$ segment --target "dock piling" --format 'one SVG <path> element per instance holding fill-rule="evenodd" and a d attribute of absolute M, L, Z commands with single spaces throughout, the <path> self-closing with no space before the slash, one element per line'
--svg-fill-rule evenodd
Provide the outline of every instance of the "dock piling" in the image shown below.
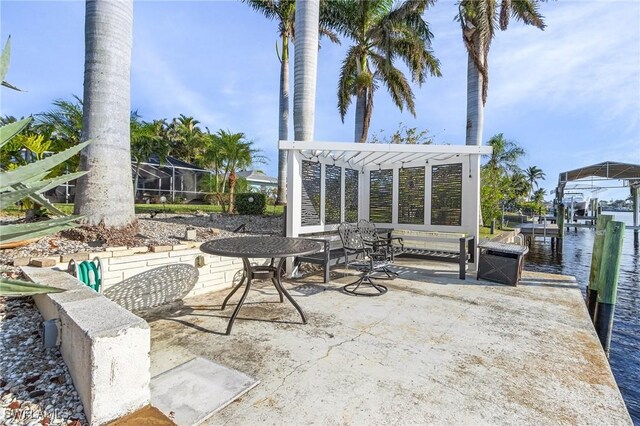
<path fill-rule="evenodd" d="M 600 269 L 607 222 L 608 223 L 613 220 L 613 215 L 603 215 L 597 222 L 594 240 L 588 287 L 586 294 L 586 300 L 588 311 L 592 321 L 595 319 L 595 314 L 597 301 L 598 289 L 597 285 L 598 281 L 598 276 Z"/>
<path fill-rule="evenodd" d="M 599 269 L 597 282 L 598 294 L 598 301 L 595 314 L 594 326 L 607 357 L 609 356 L 609 351 L 617 291 L 623 239 L 625 227 L 624 222 L 611 221 L 606 225 L 604 240 L 600 270 Z"/>

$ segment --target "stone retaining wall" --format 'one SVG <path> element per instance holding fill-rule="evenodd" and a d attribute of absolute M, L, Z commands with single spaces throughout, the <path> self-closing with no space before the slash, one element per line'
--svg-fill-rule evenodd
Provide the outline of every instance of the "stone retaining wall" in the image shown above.
<path fill-rule="evenodd" d="M 103 269 L 103 291 L 135 275 L 163 266 L 180 263 L 194 266 L 198 268 L 199 276 L 198 281 L 187 297 L 194 296 L 231 287 L 233 283 L 239 280 L 242 269 L 242 260 L 238 258 L 231 258 L 209 255 L 200 251 L 199 246 L 203 243 L 197 242 L 190 242 L 186 244 L 144 247 L 108 247 L 105 251 L 89 253 L 85 252 L 44 258 L 17 258 L 15 265 L 27 265 L 42 267 L 57 267 L 61 269 L 67 269 L 69 260 L 73 259 L 77 262 L 92 259 L 96 257 L 100 258 Z M 197 263 L 196 260 L 201 255 L 204 263 Z"/>

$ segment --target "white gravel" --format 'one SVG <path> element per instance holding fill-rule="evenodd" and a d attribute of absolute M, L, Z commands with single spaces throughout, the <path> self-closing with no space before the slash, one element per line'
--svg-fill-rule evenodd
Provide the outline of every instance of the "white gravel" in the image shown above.
<path fill-rule="evenodd" d="M 31 298 L 14 298 L 10 299 L 0 298 L 0 425 L 68 425 L 79 426 L 87 424 L 83 408 L 68 371 L 57 348 L 45 349 L 39 330 L 43 320 Z"/>

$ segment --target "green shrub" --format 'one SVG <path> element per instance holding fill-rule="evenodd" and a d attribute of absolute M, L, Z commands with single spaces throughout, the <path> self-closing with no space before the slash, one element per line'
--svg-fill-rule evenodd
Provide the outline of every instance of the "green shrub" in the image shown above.
<path fill-rule="evenodd" d="M 266 195 L 259 193 L 240 193 L 235 195 L 235 209 L 238 214 L 252 215 L 259 215 L 264 214 L 266 207 Z"/>

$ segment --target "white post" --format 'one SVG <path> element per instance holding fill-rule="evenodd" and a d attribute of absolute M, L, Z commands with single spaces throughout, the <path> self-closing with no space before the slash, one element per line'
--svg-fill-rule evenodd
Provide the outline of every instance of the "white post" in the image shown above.
<path fill-rule="evenodd" d="M 392 171 L 392 218 L 391 222 L 393 226 L 397 226 L 399 218 L 399 167 L 394 167 Z"/>
<path fill-rule="evenodd" d="M 341 190 L 340 188 L 341 193 L 340 216 L 340 221 L 341 223 L 345 221 L 346 216 L 345 212 L 346 206 L 346 185 L 345 181 L 346 177 L 345 167 L 341 167 Z"/>
<path fill-rule="evenodd" d="M 431 167 L 428 163 L 425 167 L 425 191 L 424 198 L 425 196 L 424 205 L 424 223 L 425 229 L 431 225 L 431 204 L 432 192 L 431 194 L 432 178 Z"/>
<path fill-rule="evenodd" d="M 320 213 L 319 211 L 320 219 L 320 226 L 326 226 L 325 214 L 326 190 L 325 186 L 326 176 L 326 166 L 324 163 L 320 163 Z"/>
<path fill-rule="evenodd" d="M 370 198 L 369 194 L 370 188 L 370 171 L 365 169 L 364 173 L 359 172 L 359 204 L 358 202 L 359 210 L 359 219 L 369 220 L 369 207 Z"/>
<path fill-rule="evenodd" d="M 301 164 L 300 155 L 298 151 L 293 150 L 288 152 L 287 167 L 287 212 L 285 220 L 286 226 L 286 237 L 297 237 L 301 226 L 301 172 Z M 286 272 L 289 277 L 293 272 L 293 262 L 291 257 L 286 260 Z"/>
<path fill-rule="evenodd" d="M 479 251 L 477 247 L 479 242 L 480 206 L 480 156 L 476 154 L 470 154 L 468 164 L 468 174 L 463 176 L 463 182 L 469 182 L 468 186 L 463 184 L 463 223 L 467 223 L 470 235 L 474 236 L 475 240 L 475 247 L 474 258 L 475 262 L 469 264 L 470 271 L 474 272 L 477 271 L 478 259 Z M 467 193 L 464 193 L 465 189 Z"/>

